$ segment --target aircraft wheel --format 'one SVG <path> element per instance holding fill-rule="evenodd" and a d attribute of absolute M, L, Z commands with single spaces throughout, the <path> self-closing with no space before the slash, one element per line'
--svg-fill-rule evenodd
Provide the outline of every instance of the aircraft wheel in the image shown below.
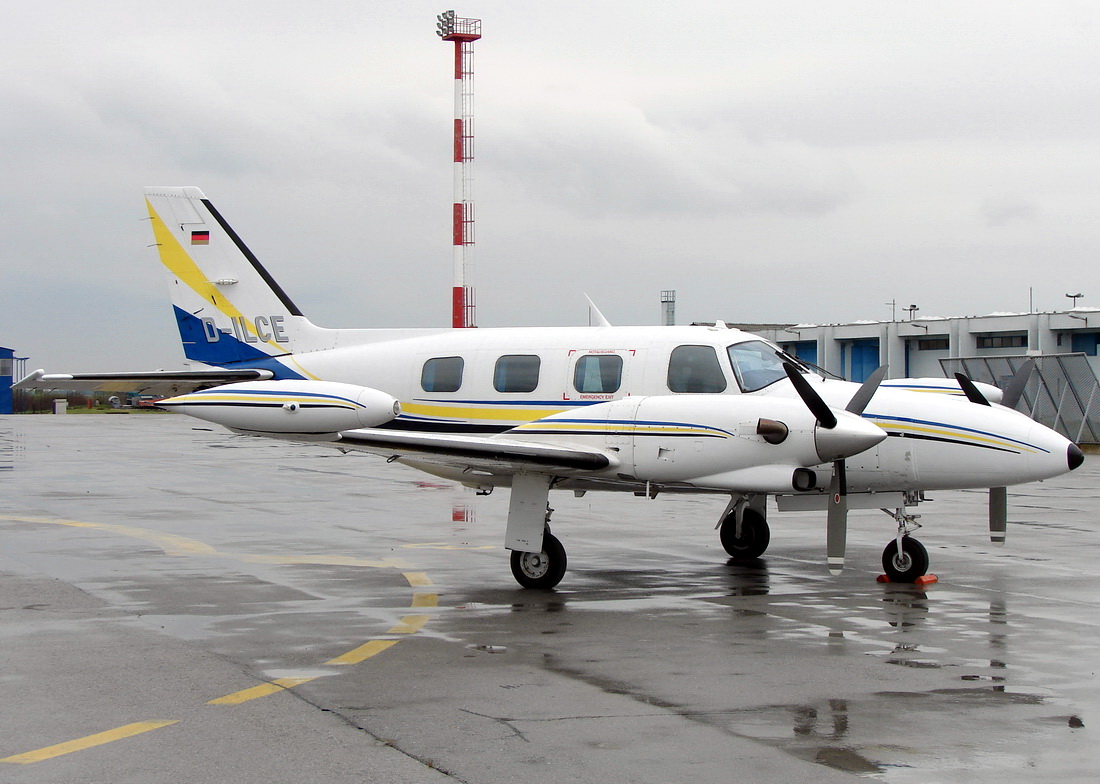
<path fill-rule="evenodd" d="M 765 552 L 770 542 L 770 529 L 765 519 L 760 513 L 746 508 L 743 513 L 740 538 L 736 536 L 736 521 L 735 512 L 731 511 L 720 526 L 720 539 L 725 550 L 733 558 L 739 560 L 750 560 L 758 558 Z"/>
<path fill-rule="evenodd" d="M 524 588 L 537 589 L 549 589 L 555 587 L 564 576 L 567 565 L 567 557 L 564 548 L 556 537 L 546 531 L 543 538 L 543 551 L 538 553 L 511 551 L 511 570 L 518 583 Z"/>
<path fill-rule="evenodd" d="M 913 583 L 917 578 L 926 574 L 929 564 L 929 559 L 927 551 L 923 544 L 910 536 L 905 536 L 902 540 L 901 554 L 899 553 L 896 540 L 891 541 L 884 550 L 882 556 L 882 565 L 885 572 L 890 581 L 896 583 Z"/>

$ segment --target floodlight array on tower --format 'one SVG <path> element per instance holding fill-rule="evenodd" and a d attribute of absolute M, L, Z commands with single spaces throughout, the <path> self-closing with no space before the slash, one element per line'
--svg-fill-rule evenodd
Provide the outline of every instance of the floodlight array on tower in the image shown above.
<path fill-rule="evenodd" d="M 474 148 L 473 115 L 473 43 L 481 37 L 481 20 L 457 17 L 454 10 L 448 10 L 437 16 L 437 34 L 441 39 L 455 43 L 454 68 L 454 187 L 453 222 L 454 270 L 452 296 L 452 327 L 474 327 L 474 290 L 472 285 L 474 232 L 473 169 Z"/>

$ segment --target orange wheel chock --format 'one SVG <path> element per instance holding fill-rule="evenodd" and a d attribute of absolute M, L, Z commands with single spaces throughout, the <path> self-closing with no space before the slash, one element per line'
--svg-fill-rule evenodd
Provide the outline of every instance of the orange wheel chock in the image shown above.
<path fill-rule="evenodd" d="M 913 584 L 919 587 L 923 587 L 929 585 L 934 584 L 938 582 L 938 577 L 933 574 L 927 574 L 915 579 Z M 881 583 L 889 583 L 891 582 L 887 575 L 881 574 L 876 578 L 876 582 Z"/>

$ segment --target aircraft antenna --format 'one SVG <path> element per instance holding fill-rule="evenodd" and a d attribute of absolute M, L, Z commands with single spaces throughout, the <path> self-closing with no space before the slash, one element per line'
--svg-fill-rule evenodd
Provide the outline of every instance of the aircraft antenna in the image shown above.
<path fill-rule="evenodd" d="M 474 232 L 473 171 L 474 145 L 473 100 L 473 43 L 481 37 L 481 20 L 457 17 L 454 10 L 448 10 L 437 16 L 437 34 L 442 40 L 454 43 L 454 195 L 452 232 L 454 252 L 454 266 L 452 296 L 452 326 L 458 328 L 474 327 L 474 290 L 472 284 Z"/>

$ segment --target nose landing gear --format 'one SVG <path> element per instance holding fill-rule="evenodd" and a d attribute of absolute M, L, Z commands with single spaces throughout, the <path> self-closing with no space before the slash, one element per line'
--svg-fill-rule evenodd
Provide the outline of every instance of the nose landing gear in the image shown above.
<path fill-rule="evenodd" d="M 925 546 L 910 534 L 921 527 L 916 521 L 919 516 L 906 513 L 904 509 L 891 510 L 883 508 L 881 511 L 894 518 L 898 524 L 897 537 L 886 546 L 882 555 L 882 567 L 891 583 L 912 583 L 926 574 L 929 566 L 929 558 Z"/>

